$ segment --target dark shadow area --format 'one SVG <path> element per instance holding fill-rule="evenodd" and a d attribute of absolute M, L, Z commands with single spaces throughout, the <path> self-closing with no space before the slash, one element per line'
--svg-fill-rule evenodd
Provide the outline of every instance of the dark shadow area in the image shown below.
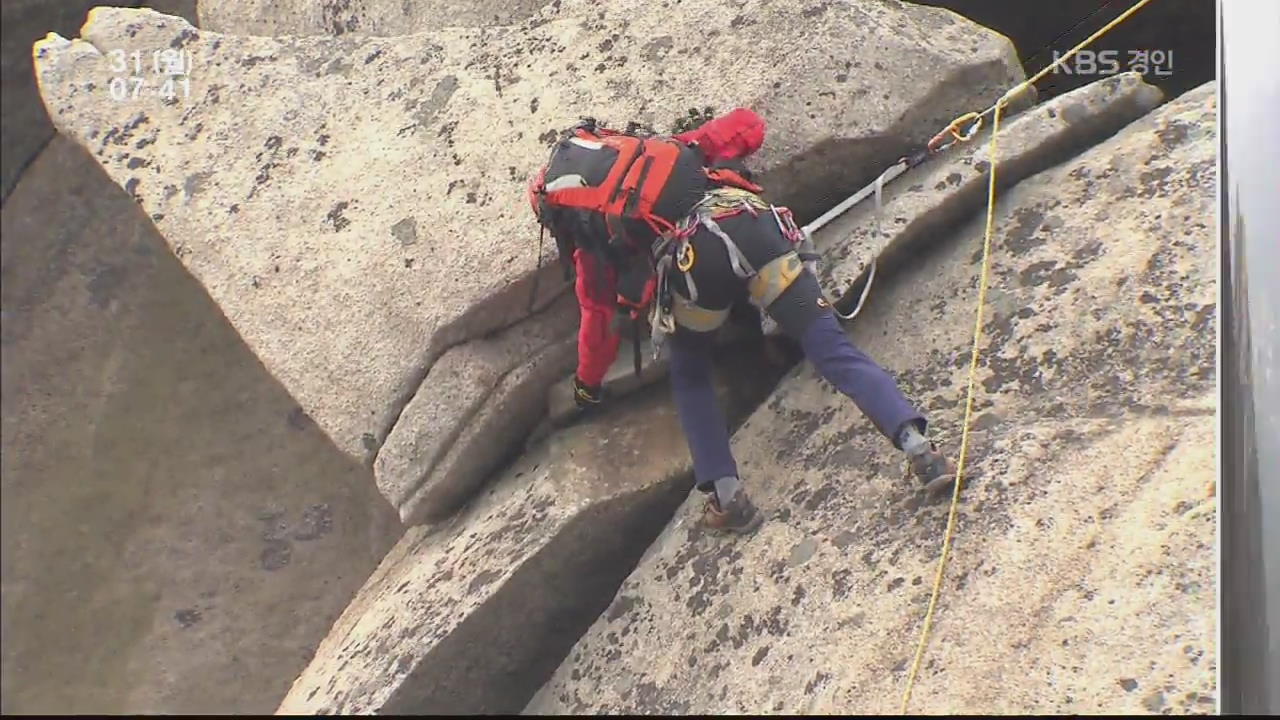
<path fill-rule="evenodd" d="M 1164 53 L 1165 63 L 1155 63 L 1150 53 L 1144 79 L 1164 91 L 1167 100 L 1211 80 L 1216 77 L 1216 12 L 1214 0 L 1156 0 L 1142 8 L 1085 48 L 1102 56 L 1082 54 L 1064 63 L 1069 72 L 1051 73 L 1036 85 L 1043 101 L 1113 74 L 1140 69 L 1133 66 L 1139 51 Z M 1025 0 L 912 0 L 915 4 L 946 8 L 1007 36 L 1014 43 L 1029 78 L 1055 61 L 1055 50 L 1059 57 L 1132 7 L 1137 0 L 1055 0 L 1051 2 L 1029 2 Z M 1089 58 L 1093 57 L 1097 67 L 1090 69 Z M 1109 70 L 1111 59 L 1119 67 Z"/>
<path fill-rule="evenodd" d="M 5 713 L 270 713 L 333 623 L 401 532 L 397 517 L 374 487 L 370 472 L 338 450 L 258 361 L 201 286 L 178 261 L 147 216 L 75 141 L 57 135 L 26 171 L 1 211 L 3 284 L 2 371 L 3 463 L 3 708 Z"/>

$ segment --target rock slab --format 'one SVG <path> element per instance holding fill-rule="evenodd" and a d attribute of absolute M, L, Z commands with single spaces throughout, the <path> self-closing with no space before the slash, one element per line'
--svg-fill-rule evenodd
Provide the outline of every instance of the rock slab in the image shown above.
<path fill-rule="evenodd" d="M 80 145 L 57 135 L 28 168 L 0 212 L 3 258 L 0 390 L 3 619 L 0 706 L 12 715 L 270 714 L 336 618 L 402 531 L 392 509 L 374 489 L 369 471 L 336 449 L 291 397 L 262 367 L 202 288 L 177 261 L 144 213 Z"/>
<path fill-rule="evenodd" d="M 200 27 L 225 34 L 271 36 L 352 35 L 395 36 L 434 30 L 450 26 L 478 26 L 514 24 L 537 13 L 550 0 L 484 0 L 460 3 L 452 0 L 236 0 L 203 0 L 197 4 Z"/>
<path fill-rule="evenodd" d="M 78 39 L 40 42 L 36 63 L 43 97 L 56 126 L 89 149 L 112 177 L 146 209 L 186 267 L 205 287 L 257 355 L 341 449 L 370 464 L 418 388 L 431 388 L 430 370 L 447 349 L 514 324 L 529 314 L 536 237 L 523 194 L 525 175 L 543 159 L 551 133 L 585 114 L 670 128 L 687 108 L 751 106 L 769 120 L 772 135 L 755 164 L 780 201 L 822 208 L 852 167 L 876 166 L 962 112 L 990 102 L 1022 75 L 1010 42 L 947 11 L 894 3 L 855 6 L 789 1 L 757 13 L 728 0 L 697 0 L 669 7 L 633 0 L 499 28 L 457 28 L 397 37 L 273 38 L 223 35 L 195 29 L 176 17 L 116 8 L 95 9 Z M 167 85 L 143 62 L 142 85 L 112 69 L 134 51 L 183 50 L 191 56 L 190 84 Z M 700 35 L 671 30 L 726 17 L 737 31 L 718 33 L 714 53 Z M 562 289 L 548 265 L 536 309 Z"/>
<path fill-rule="evenodd" d="M 485 338 L 474 340 L 451 348 L 434 365 L 422 392 L 417 393 L 405 408 L 373 464 L 379 488 L 408 524 L 441 519 L 457 508 L 509 454 L 502 449 L 519 446 L 519 439 L 532 428 L 545 409 L 541 401 L 544 387 L 571 370 L 576 360 L 576 304 L 572 293 L 564 293 L 552 306 L 530 319 Z"/>
<path fill-rule="evenodd" d="M 872 197 L 832 221 L 814 241 L 824 260 L 819 267 L 821 280 L 841 306 L 853 308 L 870 278 L 869 263 L 874 257 L 878 276 L 888 276 L 942 238 L 948 237 L 956 225 L 985 211 L 990 179 L 989 141 L 994 127 L 990 117 L 968 143 L 957 144 L 883 188 L 879 219 Z M 998 140 L 997 191 L 1002 192 L 1025 178 L 1064 161 L 1107 138 L 1163 101 L 1161 90 L 1145 82 L 1140 74 L 1130 72 L 1097 81 L 1019 112 L 1002 115 Z"/>
<path fill-rule="evenodd" d="M 0 127 L 0 198 L 7 199 L 23 171 L 52 138 L 55 130 L 41 101 L 32 62 L 32 44 L 50 32 L 73 33 L 79 28 L 91 8 L 101 3 L 96 0 L 6 0 L 0 7 L 0 72 L 3 101 L 3 122 Z M 142 4 L 164 12 L 195 20 L 194 0 L 152 0 L 144 3 L 120 2 L 116 4 L 130 6 Z"/>
<path fill-rule="evenodd" d="M 615 589 L 691 488 L 688 450 L 665 384 L 651 393 L 618 404 L 605 413 L 557 433 L 510 464 L 486 493 L 450 520 L 430 528 L 414 528 L 389 555 L 336 624 L 277 711 L 282 714 L 497 714 L 518 712 L 559 663 L 571 645 L 608 604 Z M 719 388 L 730 422 L 740 421 L 766 394 L 781 373 L 780 367 L 762 367 L 760 358 L 740 353 L 726 358 Z"/>

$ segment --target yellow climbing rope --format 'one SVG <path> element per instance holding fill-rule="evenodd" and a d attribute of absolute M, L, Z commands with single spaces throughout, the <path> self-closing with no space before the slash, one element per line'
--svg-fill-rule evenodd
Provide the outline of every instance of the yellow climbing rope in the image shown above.
<path fill-rule="evenodd" d="M 1079 51 L 1118 25 L 1152 0 L 1140 0 L 1131 7 L 1053 63 L 1007 92 L 982 114 L 969 113 L 952 122 L 948 129 L 959 139 L 956 129 L 963 122 L 992 113 L 993 119 L 989 154 L 990 170 L 982 262 L 978 294 L 965 412 L 955 480 L 942 552 L 938 565 L 931 596 L 916 654 L 908 676 L 907 685 L 901 705 L 901 714 L 905 716 L 928 640 L 953 536 L 960 492 L 968 449 L 968 442 L 981 337 L 983 311 L 988 283 L 991 241 L 993 228 L 996 189 L 997 141 L 1001 111 L 1013 97 L 1024 91 Z"/>

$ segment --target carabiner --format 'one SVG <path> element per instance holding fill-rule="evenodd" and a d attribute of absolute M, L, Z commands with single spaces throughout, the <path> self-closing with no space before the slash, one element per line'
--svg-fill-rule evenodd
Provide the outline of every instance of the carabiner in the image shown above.
<path fill-rule="evenodd" d="M 964 142 L 970 140 L 982 125 L 982 118 L 980 114 L 975 112 L 970 112 L 957 118 L 928 142 L 927 147 L 930 152 L 937 152 L 945 147 L 949 147 L 952 142 L 942 147 L 941 142 L 949 135 L 954 138 L 954 142 Z M 975 121 L 966 134 L 960 135 L 959 130 L 961 125 L 970 121 Z"/>

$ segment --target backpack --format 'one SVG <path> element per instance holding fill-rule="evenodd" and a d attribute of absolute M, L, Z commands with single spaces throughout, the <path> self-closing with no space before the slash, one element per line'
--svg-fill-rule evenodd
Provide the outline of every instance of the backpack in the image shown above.
<path fill-rule="evenodd" d="M 658 293 L 653 252 L 663 238 L 672 235 L 712 187 L 730 185 L 759 192 L 763 190 L 745 177 L 745 167 L 727 164 L 708 167 L 700 149 L 670 137 L 659 136 L 632 123 L 624 132 L 601 127 L 593 118 L 587 118 L 564 131 L 552 146 L 547 164 L 532 178 L 528 188 L 529 199 L 540 225 L 554 235 L 566 282 L 572 277 L 574 251 L 581 247 L 618 270 L 619 284 L 617 301 L 623 315 L 632 320 L 636 370 L 639 374 L 638 335 L 641 318 Z"/>
<path fill-rule="evenodd" d="M 552 147 L 549 160 L 529 191 L 540 223 L 554 234 L 567 280 L 571 273 L 573 251 L 579 247 L 602 256 L 616 266 L 622 264 L 627 256 L 645 252 L 659 236 L 674 229 L 676 223 L 687 214 L 701 198 L 709 182 L 699 150 L 674 139 L 640 132 L 634 125 L 624 132 L 601 127 L 590 117 L 563 132 Z"/>

